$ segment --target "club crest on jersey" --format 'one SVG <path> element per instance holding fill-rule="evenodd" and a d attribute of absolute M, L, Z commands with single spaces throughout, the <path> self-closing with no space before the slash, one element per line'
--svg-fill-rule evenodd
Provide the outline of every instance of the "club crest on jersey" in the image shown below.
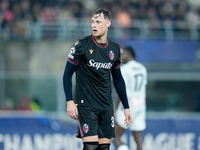
<path fill-rule="evenodd" d="M 84 133 L 87 133 L 89 131 L 89 127 L 86 123 L 85 125 L 84 123 L 83 128 Z"/>
<path fill-rule="evenodd" d="M 114 58 L 114 52 L 112 50 L 109 52 L 109 56 L 112 61 Z"/>
<path fill-rule="evenodd" d="M 92 49 L 89 50 L 90 54 L 92 54 L 94 50 Z"/>

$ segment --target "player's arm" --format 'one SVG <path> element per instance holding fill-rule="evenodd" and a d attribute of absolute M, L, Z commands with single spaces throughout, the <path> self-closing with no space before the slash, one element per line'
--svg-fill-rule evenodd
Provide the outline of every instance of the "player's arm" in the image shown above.
<path fill-rule="evenodd" d="M 127 126 L 131 124 L 132 120 L 132 119 L 129 107 L 126 91 L 125 83 L 123 78 L 121 72 L 120 68 L 116 69 L 112 69 L 111 71 L 113 79 L 113 82 L 117 93 L 123 105 L 124 109 L 125 117 L 126 115 L 125 123 Z"/>
<path fill-rule="evenodd" d="M 67 111 L 68 115 L 74 119 L 78 119 L 77 118 L 78 113 L 77 108 L 73 100 L 72 93 L 72 76 L 76 69 L 77 69 L 78 65 L 74 65 L 69 62 L 67 62 L 63 76 L 63 85 L 66 98 L 67 104 Z"/>

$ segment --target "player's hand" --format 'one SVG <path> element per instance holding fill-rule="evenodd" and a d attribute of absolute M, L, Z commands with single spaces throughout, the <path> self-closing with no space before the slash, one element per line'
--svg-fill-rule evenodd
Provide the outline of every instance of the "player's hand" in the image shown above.
<path fill-rule="evenodd" d="M 71 100 L 67 102 L 67 112 L 70 117 L 76 120 L 78 115 L 78 111 L 76 106 L 73 100 Z"/>
<path fill-rule="evenodd" d="M 126 118 L 125 117 L 124 123 L 126 126 L 130 125 L 132 122 L 132 117 L 130 111 L 130 109 L 124 109 L 124 113 Z"/>

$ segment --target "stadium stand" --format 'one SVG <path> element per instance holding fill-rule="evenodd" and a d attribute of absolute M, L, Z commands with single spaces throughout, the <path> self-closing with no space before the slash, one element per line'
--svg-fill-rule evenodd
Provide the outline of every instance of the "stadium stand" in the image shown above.
<path fill-rule="evenodd" d="M 79 35 L 81 36 L 88 33 L 87 23 L 91 13 L 96 7 L 101 7 L 109 9 L 112 13 L 113 19 L 117 23 L 113 23 L 113 28 L 129 30 L 123 35 L 119 32 L 113 36 L 125 36 L 125 37 L 144 36 L 155 38 L 156 37 L 160 38 L 163 37 L 171 38 L 175 37 L 180 38 L 185 34 L 185 37 L 198 38 L 199 33 L 194 31 L 199 30 L 200 23 L 199 21 L 200 11 L 199 7 L 192 5 L 185 0 L 180 1 L 174 0 L 165 0 L 161 1 L 157 0 L 119 0 L 115 1 L 111 0 L 109 1 L 103 0 L 98 2 L 94 2 L 90 0 L 85 1 L 77 0 L 45 0 L 41 1 L 37 0 L 2 0 L 0 3 L 0 16 L 1 32 L 7 37 L 12 39 L 37 38 L 46 37 L 61 38 L 72 37 L 72 33 L 69 31 L 75 31 L 74 36 Z M 77 31 L 83 27 L 84 31 Z M 143 30 L 145 29 L 151 29 L 149 30 Z M 114 33 L 117 30 L 113 30 Z M 140 34 L 137 34 L 138 30 Z"/>

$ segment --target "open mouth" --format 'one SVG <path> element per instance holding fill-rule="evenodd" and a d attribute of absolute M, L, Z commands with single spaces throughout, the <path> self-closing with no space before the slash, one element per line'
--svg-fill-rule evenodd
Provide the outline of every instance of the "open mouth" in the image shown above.
<path fill-rule="evenodd" d="M 92 30 L 94 31 L 92 32 L 97 33 L 97 30 L 95 29 Z"/>

